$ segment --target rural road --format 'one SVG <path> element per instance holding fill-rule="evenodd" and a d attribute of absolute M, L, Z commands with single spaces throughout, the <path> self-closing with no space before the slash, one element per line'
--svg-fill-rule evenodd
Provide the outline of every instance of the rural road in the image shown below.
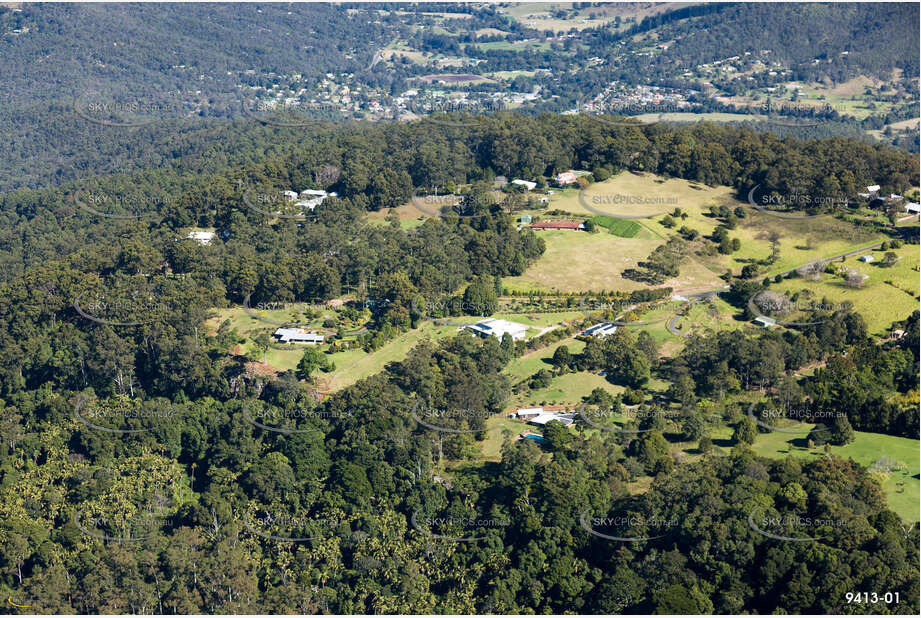
<path fill-rule="evenodd" d="M 689 295 L 688 298 L 694 298 L 687 307 L 688 308 L 699 302 L 705 298 L 710 298 L 726 288 L 719 290 L 715 290 Z M 667 326 L 668 330 L 673 334 L 680 337 L 685 338 L 689 337 L 690 333 L 683 333 L 677 329 L 675 325 L 681 313 L 677 313 L 668 321 Z"/>

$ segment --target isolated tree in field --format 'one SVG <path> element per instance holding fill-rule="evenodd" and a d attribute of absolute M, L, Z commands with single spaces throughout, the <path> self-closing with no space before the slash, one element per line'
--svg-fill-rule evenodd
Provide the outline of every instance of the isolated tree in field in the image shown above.
<path fill-rule="evenodd" d="M 705 436 L 701 437 L 698 446 L 698 451 L 702 454 L 707 455 L 712 449 L 712 440 L 709 436 Z"/>
<path fill-rule="evenodd" d="M 765 290 L 754 297 L 754 304 L 762 311 L 769 314 L 783 315 L 789 312 L 792 308 L 792 303 L 790 299 L 783 294 L 776 292 Z"/>
<path fill-rule="evenodd" d="M 855 270 L 848 270 L 844 275 L 845 282 L 848 287 L 856 289 L 857 288 L 861 288 L 867 278 L 867 276 Z"/>
<path fill-rule="evenodd" d="M 572 357 L 567 346 L 561 344 L 555 351 L 552 360 L 555 367 L 560 370 L 568 369 L 572 361 Z"/>
<path fill-rule="evenodd" d="M 835 416 L 830 432 L 829 442 L 836 445 L 844 445 L 854 441 L 856 435 L 849 421 L 845 415 Z"/>
<path fill-rule="evenodd" d="M 810 448 L 814 446 L 822 446 L 826 444 L 831 437 L 829 429 L 826 425 L 819 423 L 811 430 L 807 436 L 807 443 Z"/>
<path fill-rule="evenodd" d="M 771 264 L 775 263 L 779 257 L 780 249 L 780 241 L 781 237 L 779 233 L 775 231 L 772 231 L 768 233 L 767 237 L 771 244 L 771 254 L 769 260 Z"/>
<path fill-rule="evenodd" d="M 748 264 L 742 267 L 740 276 L 744 279 L 752 279 L 758 275 L 759 269 L 757 265 L 753 264 Z"/>
<path fill-rule="evenodd" d="M 883 259 L 880 264 L 883 267 L 890 267 L 894 265 L 898 260 L 898 256 L 894 251 L 889 251 L 885 253 L 885 254 Z"/>
<path fill-rule="evenodd" d="M 585 402 L 591 405 L 595 405 L 602 409 L 611 410 L 615 407 L 615 400 L 612 395 L 602 388 L 595 387 Z M 612 410 L 616 413 L 619 412 L 619 401 L 617 401 L 617 409 Z"/>
<path fill-rule="evenodd" d="M 688 405 L 696 401 L 696 397 L 695 393 L 696 385 L 694 381 L 685 370 L 672 380 L 667 393 L 671 399 L 684 405 Z"/>
<path fill-rule="evenodd" d="M 733 441 L 737 444 L 744 443 L 749 445 L 753 444 L 757 435 L 757 426 L 754 420 L 747 416 L 745 416 L 735 428 L 732 437 Z"/>
<path fill-rule="evenodd" d="M 297 366 L 296 371 L 297 376 L 301 379 L 310 380 L 312 375 L 318 370 L 329 371 L 331 366 L 329 361 L 321 351 L 316 347 L 311 346 L 307 348 Z"/>
<path fill-rule="evenodd" d="M 811 281 L 818 281 L 821 277 L 824 270 L 824 263 L 820 261 L 814 261 L 797 268 L 796 273 L 802 278 Z"/>
<path fill-rule="evenodd" d="M 255 345 L 262 351 L 263 355 L 263 364 L 267 363 L 266 362 L 266 356 L 268 348 L 271 346 L 271 340 L 270 336 L 266 333 L 259 333 L 254 339 Z"/>
<path fill-rule="evenodd" d="M 682 439 L 686 441 L 693 441 L 698 440 L 703 437 L 706 427 L 703 419 L 700 413 L 695 410 L 690 413 L 682 422 Z"/>

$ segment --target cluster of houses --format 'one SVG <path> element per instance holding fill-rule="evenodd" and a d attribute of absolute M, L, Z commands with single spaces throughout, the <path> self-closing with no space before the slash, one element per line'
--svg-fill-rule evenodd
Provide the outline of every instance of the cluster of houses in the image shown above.
<path fill-rule="evenodd" d="M 921 207 L 918 203 L 906 201 L 903 196 L 898 194 L 880 195 L 880 185 L 871 185 L 866 187 L 866 192 L 858 193 L 858 196 L 869 201 L 869 207 L 874 208 L 897 206 L 901 205 L 905 213 L 916 215 L 921 213 Z"/>
<path fill-rule="evenodd" d="M 605 113 L 633 115 L 646 111 L 659 113 L 680 111 L 686 108 L 691 108 L 692 104 L 687 98 L 696 94 L 692 90 L 671 88 L 655 86 L 624 86 L 618 82 L 614 82 L 589 101 L 582 104 L 581 108 L 590 113 Z"/>

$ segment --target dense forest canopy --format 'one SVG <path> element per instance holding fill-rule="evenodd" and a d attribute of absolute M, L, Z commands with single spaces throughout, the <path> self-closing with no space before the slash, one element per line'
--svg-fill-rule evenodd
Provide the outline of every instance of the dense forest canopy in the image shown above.
<path fill-rule="evenodd" d="M 677 207 L 654 249 L 624 274 L 624 289 L 576 293 L 510 290 L 502 287 L 548 256 L 550 236 L 526 227 L 519 216 L 544 195 L 509 186 L 510 179 L 534 179 L 544 193 L 559 173 L 578 170 L 582 189 L 616 175 L 693 182 L 695 191 L 727 186 L 738 207 L 712 205 L 710 249 L 729 256 L 747 201 L 804 195 L 832 197 L 827 210 L 792 201 L 784 215 L 834 215 L 834 223 L 884 230 L 887 249 L 917 244 L 917 227 L 858 220 L 856 198 L 870 186 L 900 195 L 919 185 L 919 158 L 901 148 L 856 137 L 797 136 L 716 123 L 634 125 L 611 116 L 513 112 L 437 115 L 408 122 L 312 121 L 284 127 L 242 115 L 226 99 L 240 78 L 257 86 L 296 67 L 321 79 L 330 66 L 375 78 L 370 62 L 387 37 L 400 33 L 431 49 L 457 44 L 441 34 L 410 33 L 395 10 L 370 23 L 354 14 L 394 5 L 268 5 L 29 6 L 0 10 L 3 33 L 33 28 L 39 37 L 9 36 L 0 45 L 10 76 L 0 86 L 12 103 L 0 127 L 17 145 L 0 165 L 0 516 L 0 591 L 7 613 L 708 614 L 919 613 L 919 526 L 899 516 L 883 468 L 907 467 L 885 457 L 868 467 L 832 451 L 867 435 L 885 445 L 918 438 L 919 312 L 886 322 L 886 336 L 873 333 L 852 301 L 808 310 L 790 328 L 696 331 L 669 348 L 621 315 L 669 301 L 692 237 Z M 611 70 L 652 76 L 666 64 L 694 64 L 770 44 L 809 79 L 845 79 L 855 72 L 917 71 L 916 37 L 894 41 L 895 22 L 917 14 L 917 6 L 725 4 L 678 8 L 622 28 L 587 28 L 586 58 L 619 41 L 655 31 L 678 39 L 673 55 L 621 64 Z M 87 81 L 104 90 L 126 75 L 152 92 L 189 88 L 201 74 L 227 77 L 204 85 L 196 113 L 136 126 L 85 122 L 69 97 Z M 334 307 L 336 336 L 326 353 L 307 345 L 296 368 L 265 372 L 275 321 L 254 338 L 263 362 L 248 354 L 232 312 L 298 304 Z M 520 394 L 576 372 L 602 384 L 579 402 L 576 425 L 550 420 L 539 435 L 515 436 L 501 425 Z M 530 295 L 568 318 L 527 339 L 472 336 L 447 319 L 463 314 L 478 320 Z M 746 322 L 754 319 L 753 299 L 771 295 L 784 276 L 759 280 L 756 260 L 740 260 L 710 292 Z M 335 347 L 360 359 L 405 335 L 417 336 L 403 351 L 343 388 L 319 388 Z M 764 457 L 757 440 L 778 438 L 777 411 L 798 411 L 809 456 Z M 481 29 L 502 27 L 521 39 L 533 32 L 492 6 L 452 6 Z M 413 211 L 409 226 L 396 212 L 433 193 L 460 199 L 443 212 Z M 843 33 L 853 54 L 814 68 L 813 56 L 829 52 L 823 28 Z M 574 223 L 612 228 L 607 237 L 573 229 L 571 239 L 627 241 L 612 230 L 625 220 L 602 216 Z M 303 191 L 326 198 L 308 211 L 287 212 Z M 584 328 L 600 320 L 620 327 L 607 337 L 584 337 Z M 507 369 L 524 358 L 544 363 L 521 378 Z M 509 62 L 505 49 L 477 53 L 494 68 Z M 557 62 L 553 48 L 523 54 L 537 65 Z M 443 5 L 417 5 L 413 19 L 425 24 Z M 419 67 L 377 80 L 401 85 Z M 196 242 L 188 230 L 214 230 L 209 242 Z M 890 595 L 854 604 L 846 593 Z M 337 336 L 343 324 L 357 329 L 349 343 Z M 678 454 L 670 445 L 679 440 L 698 447 Z M 542 361 L 531 355 L 567 339 Z M 887 280 L 887 292 L 917 296 Z"/>
<path fill-rule="evenodd" d="M 510 214 L 497 205 L 473 218 L 433 218 L 413 231 L 367 224 L 367 210 L 402 204 L 416 187 L 453 182 L 488 183 L 497 173 L 530 177 L 575 167 L 645 170 L 748 190 L 758 183 L 776 191 L 856 191 L 871 178 L 896 191 L 917 182 L 917 160 L 896 149 L 836 139 L 803 142 L 708 124 L 677 129 L 612 127 L 589 117 L 503 115 L 463 129 L 423 123 L 302 131 L 250 127 L 235 139 L 250 146 L 230 161 L 209 150 L 181 173 L 167 169 L 103 177 L 54 189 L 14 191 L 3 196 L 5 251 L 3 294 L 3 487 L 16 498 L 3 505 L 5 582 L 59 611 L 155 611 L 516 612 L 525 611 L 642 612 L 841 611 L 838 596 L 802 586 L 809 579 L 837 589 L 898 589 L 904 613 L 917 608 L 917 528 L 907 532 L 863 469 L 834 457 L 806 464 L 759 459 L 740 443 L 733 455 L 677 466 L 665 454 L 658 420 L 636 439 L 548 432 L 547 448 L 526 440 L 507 446 L 497 467 L 464 471 L 447 488 L 432 473 L 440 461 L 466 458 L 485 429 L 481 419 L 502 409 L 512 386 L 499 371 L 518 351 L 512 342 L 461 337 L 418 345 L 407 359 L 319 403 L 292 372 L 271 380 L 253 375 L 225 352 L 237 338 L 226 326 L 209 335 L 199 327 L 212 306 L 336 297 L 360 281 L 371 297 L 389 301 L 373 310 L 378 332 L 417 327 L 413 299 L 444 297 L 473 279 L 520 274 L 545 248 L 530 230 L 517 231 Z M 851 427 L 905 436 L 917 431 L 917 411 L 888 399 L 916 384 L 918 353 L 905 344 L 874 351 L 858 315 L 846 312 L 828 324 L 793 336 L 692 338 L 670 367 L 673 399 L 688 403 L 785 383 L 785 371 L 828 356 L 828 366 L 803 385 L 815 400 L 842 409 L 849 424 L 828 433 L 831 440 L 846 439 Z M 568 361 L 636 387 L 662 368 L 646 342 L 623 334 Z M 267 190 L 323 186 L 339 192 L 302 223 L 284 218 L 272 223 L 242 202 L 241 184 Z M 800 537 L 805 530 L 775 523 L 795 514 L 829 522 L 816 545 L 778 544 L 749 525 L 749 515 L 781 536 Z M 127 196 L 113 207 L 144 216 L 122 219 L 92 215 L 72 200 L 81 191 Z M 470 410 L 472 416 L 447 419 L 462 433 L 435 434 L 412 418 L 421 401 L 429 409 Z M 222 234 L 212 246 L 177 241 L 178 230 L 191 224 L 215 226 Z M 852 397 L 852 362 L 872 358 L 860 377 L 878 400 Z M 298 418 L 295 434 L 263 429 L 249 420 L 279 417 Z M 656 477 L 648 493 L 632 498 L 625 485 L 643 474 Z M 752 284 L 739 281 L 731 295 L 748 299 Z M 615 546 L 603 536 L 652 538 Z M 741 427 L 748 423 L 734 407 L 723 412 Z M 492 522 L 471 532 L 458 521 Z M 906 327 L 917 341 L 917 314 Z M 476 542 L 445 541 L 473 533 Z M 642 526 L 610 526 L 623 519 Z M 489 575 L 498 563 L 506 577 Z"/>

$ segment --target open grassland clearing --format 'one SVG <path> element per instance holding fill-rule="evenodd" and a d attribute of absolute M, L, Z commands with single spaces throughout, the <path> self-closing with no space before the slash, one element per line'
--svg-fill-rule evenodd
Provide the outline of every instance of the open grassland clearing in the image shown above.
<path fill-rule="evenodd" d="M 251 338 L 261 332 L 271 333 L 284 324 L 296 327 L 320 329 L 324 319 L 336 315 L 336 311 L 320 303 L 284 303 L 277 306 L 268 304 L 253 303 L 249 310 L 241 306 L 227 308 L 211 309 L 213 316 L 204 322 L 208 331 L 214 333 L 223 322 L 229 320 L 229 326 L 243 337 Z M 357 329 L 360 324 L 353 324 Z"/>
<path fill-rule="evenodd" d="M 482 460 L 497 462 L 501 460 L 501 452 L 502 446 L 506 441 L 510 441 L 529 428 L 533 428 L 535 433 L 540 433 L 536 427 L 527 425 L 524 421 L 508 418 L 507 413 L 503 413 L 486 419 L 485 426 L 487 431 L 486 438 L 480 444 Z"/>
<path fill-rule="evenodd" d="M 580 372 L 568 373 L 553 377 L 549 386 L 524 393 L 511 396 L 510 406 L 514 408 L 544 405 L 570 405 L 577 406 L 582 402 L 583 398 L 588 397 L 595 388 L 601 388 L 607 391 L 613 396 L 623 392 L 624 388 L 610 383 L 606 379 L 595 372 Z"/>
<path fill-rule="evenodd" d="M 502 373 L 509 376 L 514 382 L 520 381 L 536 373 L 542 369 L 552 370 L 553 366 L 550 362 L 557 348 L 561 346 L 566 346 L 571 354 L 581 353 L 585 346 L 585 342 L 574 338 L 568 338 L 540 349 L 528 353 L 514 359 L 505 367 Z"/>
<path fill-rule="evenodd" d="M 511 290 L 524 291 L 533 290 L 571 292 L 611 290 L 631 291 L 650 287 L 643 283 L 626 279 L 621 276 L 624 270 L 635 267 L 639 261 L 644 260 L 663 241 L 654 239 L 622 238 L 603 232 L 595 234 L 571 231 L 536 231 L 537 235 L 546 241 L 546 252 L 520 276 L 503 278 L 503 285 Z M 683 291 L 703 291 L 721 286 L 722 282 L 716 274 L 694 260 L 690 259 L 682 266 L 679 277 L 662 284 Z"/>
<path fill-rule="evenodd" d="M 855 311 L 863 317 L 871 334 L 882 335 L 893 321 L 902 320 L 918 309 L 919 271 L 918 245 L 905 245 L 894 251 L 901 258 L 891 267 L 884 267 L 878 264 L 883 259 L 884 251 L 865 252 L 876 257 L 876 263 L 867 264 L 857 261 L 858 255 L 849 256 L 843 262 L 836 260 L 834 264 L 840 264 L 869 276 L 860 288 L 850 288 L 843 279 L 830 274 L 824 274 L 821 281 L 813 282 L 798 278 L 786 279 L 782 282 L 771 286 L 771 290 L 782 292 L 797 292 L 803 289 L 810 290 L 816 300 L 828 299 L 833 305 L 848 301 L 852 303 Z M 887 280 L 896 285 L 889 284 Z"/>
<path fill-rule="evenodd" d="M 380 52 L 381 59 L 387 61 L 391 61 L 395 59 L 405 59 L 417 65 L 424 65 L 435 57 L 434 55 L 419 51 L 410 49 L 385 49 Z"/>
<path fill-rule="evenodd" d="M 754 112 L 764 112 L 768 107 L 779 112 L 785 107 L 797 110 L 821 110 L 828 106 L 842 116 L 862 120 L 871 115 L 886 115 L 895 104 L 888 101 L 883 101 L 879 95 L 883 82 L 866 76 L 859 76 L 845 82 L 831 86 L 823 84 L 790 82 L 783 89 L 773 93 L 766 93 L 761 90 L 752 90 L 734 96 L 718 97 L 720 101 L 740 106 L 747 106 Z M 886 95 L 896 94 L 894 90 L 887 90 Z M 873 94 L 866 94 L 866 88 L 873 90 Z M 907 96 L 901 103 L 910 102 Z M 788 116 L 791 120 L 795 121 L 795 116 Z M 795 91 L 796 99 L 792 98 Z"/>
<path fill-rule="evenodd" d="M 666 179 L 649 173 L 624 171 L 601 182 L 594 183 L 588 187 L 580 198 L 580 190 L 573 188 L 555 189 L 547 206 L 548 210 L 558 209 L 590 217 L 599 214 L 607 214 L 627 216 L 651 216 L 672 211 L 676 207 L 682 208 L 698 205 L 709 206 L 731 196 L 733 190 L 729 187 L 712 187 L 676 178 Z M 637 223 L 644 224 L 650 219 L 637 219 Z"/>
<path fill-rule="evenodd" d="M 644 313 L 639 317 L 639 321 L 655 323 L 631 328 L 632 332 L 647 331 L 661 347 L 660 352 L 663 356 L 672 356 L 675 351 L 683 347 L 685 338 L 671 332 L 668 326 L 672 319 L 679 315 L 673 324 L 676 330 L 686 335 L 695 334 L 702 335 L 708 331 L 715 332 L 723 330 L 742 328 L 745 323 L 734 319 L 740 312 L 725 301 L 717 297 L 713 297 L 691 304 L 687 301 L 681 302 L 677 301 L 665 304 Z"/>
<path fill-rule="evenodd" d="M 259 333 L 272 334 L 279 326 L 273 322 L 292 322 L 324 333 L 322 322 L 329 317 L 338 316 L 341 322 L 341 314 L 320 305 L 292 302 L 281 309 L 253 309 L 263 320 L 253 317 L 242 307 L 215 309 L 216 316 L 206 321 L 206 327 L 214 333 L 224 320 L 230 320 L 230 326 L 245 340 L 232 352 L 255 359 L 261 364 L 264 356 L 266 370 L 276 373 L 295 369 L 302 357 L 306 346 L 302 344 L 285 344 L 275 343 L 263 353 L 253 341 Z M 381 371 L 388 363 L 405 359 L 411 349 L 426 337 L 440 339 L 458 335 L 460 326 L 481 321 L 481 317 L 467 315 L 445 318 L 451 324 L 437 324 L 431 321 L 424 321 L 416 328 L 400 334 L 377 350 L 369 353 L 358 347 L 326 355 L 335 365 L 335 371 L 317 374 L 317 384 L 323 392 L 334 392 Z M 551 326 L 583 317 L 580 311 L 547 313 L 534 312 L 497 314 L 493 317 L 528 325 L 527 337 L 531 337 Z M 347 341 L 355 339 L 354 330 L 360 330 L 363 324 L 349 324 L 342 330 L 353 333 L 342 338 Z M 315 315 L 309 320 L 305 319 L 304 311 L 315 310 Z M 329 347 L 324 344 L 319 348 L 325 351 Z"/>
<path fill-rule="evenodd" d="M 473 15 L 469 13 L 445 12 L 421 12 L 396 10 L 391 13 L 398 15 L 415 16 L 422 15 L 435 18 L 440 21 L 447 19 L 469 19 L 473 17 Z M 389 14 L 386 10 L 381 12 Z"/>
<path fill-rule="evenodd" d="M 411 202 L 397 207 L 368 212 L 366 216 L 369 224 L 381 226 L 390 225 L 388 217 L 391 213 L 396 214 L 401 229 L 410 230 L 422 225 L 430 215 L 424 214 L 416 207 Z"/>
<path fill-rule="evenodd" d="M 427 337 L 435 340 L 458 336 L 460 325 L 476 323 L 483 318 L 472 316 L 459 316 L 446 319 L 452 324 L 437 324 L 431 321 L 424 321 L 416 328 L 401 334 L 376 351 L 369 353 L 362 350 L 348 350 L 330 355 L 331 360 L 336 363 L 336 370 L 330 374 L 322 374 L 318 382 L 322 390 L 326 392 L 338 391 L 364 378 L 380 372 L 388 363 L 404 360 L 412 348 Z M 493 317 L 528 325 L 527 337 L 535 336 L 543 328 L 580 315 L 575 312 L 520 315 L 522 314 L 498 314 Z"/>
<path fill-rule="evenodd" d="M 566 32 L 574 28 L 579 30 L 597 27 L 614 22 L 616 17 L 622 17 L 620 29 L 625 29 L 635 24 L 628 18 L 633 18 L 637 24 L 646 17 L 677 9 L 693 3 L 623 3 L 601 3 L 571 11 L 574 3 L 566 2 L 552 3 L 543 2 L 539 3 L 512 3 L 500 5 L 503 12 L 528 27 L 541 31 L 551 30 L 557 32 Z M 561 9 L 567 10 L 566 18 L 562 19 L 554 16 L 554 12 Z"/>
<path fill-rule="evenodd" d="M 739 202 L 727 194 L 717 205 L 725 205 L 732 210 L 741 205 L 746 215 L 733 230 L 729 230 L 729 237 L 740 239 L 740 250 L 727 255 L 717 253 L 695 257 L 714 271 L 722 272 L 731 267 L 736 275 L 746 263 L 765 262 L 771 257 L 772 236 L 779 239 L 779 256 L 773 264 L 763 266 L 765 273 L 778 273 L 798 267 L 808 262 L 840 254 L 889 239 L 885 235 L 863 229 L 829 215 L 819 217 L 798 219 L 778 217 L 759 211 L 746 202 Z M 710 236 L 721 221 L 710 214 L 709 204 L 681 206 L 681 211 L 688 216 L 676 219 L 676 230 L 684 227 L 695 230 L 702 235 Z M 671 234 L 675 232 L 662 225 L 662 217 L 643 221 L 645 226 L 659 234 Z"/>
<path fill-rule="evenodd" d="M 498 71 L 486 74 L 489 77 L 494 79 L 511 80 L 521 76 L 528 77 L 533 77 L 537 72 L 530 70 L 509 70 L 507 71 Z"/>
<path fill-rule="evenodd" d="M 419 327 L 401 334 L 371 353 L 360 350 L 348 350 L 330 355 L 330 359 L 336 364 L 336 370 L 328 374 L 319 374 L 318 385 L 323 392 L 335 392 L 353 384 L 362 379 L 380 373 L 388 363 L 405 360 L 412 348 L 426 338 L 439 339 L 457 335 L 457 326 L 440 326 L 430 322 L 423 322 Z"/>
<path fill-rule="evenodd" d="M 569 311 L 565 312 L 551 312 L 497 313 L 489 317 L 496 318 L 527 325 L 531 328 L 543 330 L 548 327 L 582 318 L 583 314 L 578 311 Z M 472 323 L 484 318 L 476 317 L 464 316 L 463 320 L 470 320 Z M 452 318 L 453 322 L 461 318 Z"/>
<path fill-rule="evenodd" d="M 852 460 L 868 468 L 885 457 L 905 465 L 901 469 L 878 473 L 889 506 L 905 521 L 918 521 L 919 487 L 919 440 L 858 431 L 853 442 L 843 446 L 831 446 L 830 451 L 833 455 Z M 777 432 L 759 434 L 752 448 L 759 455 L 776 459 L 782 459 L 788 456 L 806 459 L 812 459 L 825 456 L 824 447 L 807 448 L 806 437 L 814 425 L 798 423 L 783 428 L 792 430 L 802 428 L 802 432 L 797 434 Z"/>
<path fill-rule="evenodd" d="M 518 51 L 522 50 L 546 52 L 551 50 L 551 45 L 550 41 L 530 40 L 523 41 L 498 41 L 475 43 L 476 46 L 485 51 L 493 51 L 497 50 L 506 51 Z"/>

